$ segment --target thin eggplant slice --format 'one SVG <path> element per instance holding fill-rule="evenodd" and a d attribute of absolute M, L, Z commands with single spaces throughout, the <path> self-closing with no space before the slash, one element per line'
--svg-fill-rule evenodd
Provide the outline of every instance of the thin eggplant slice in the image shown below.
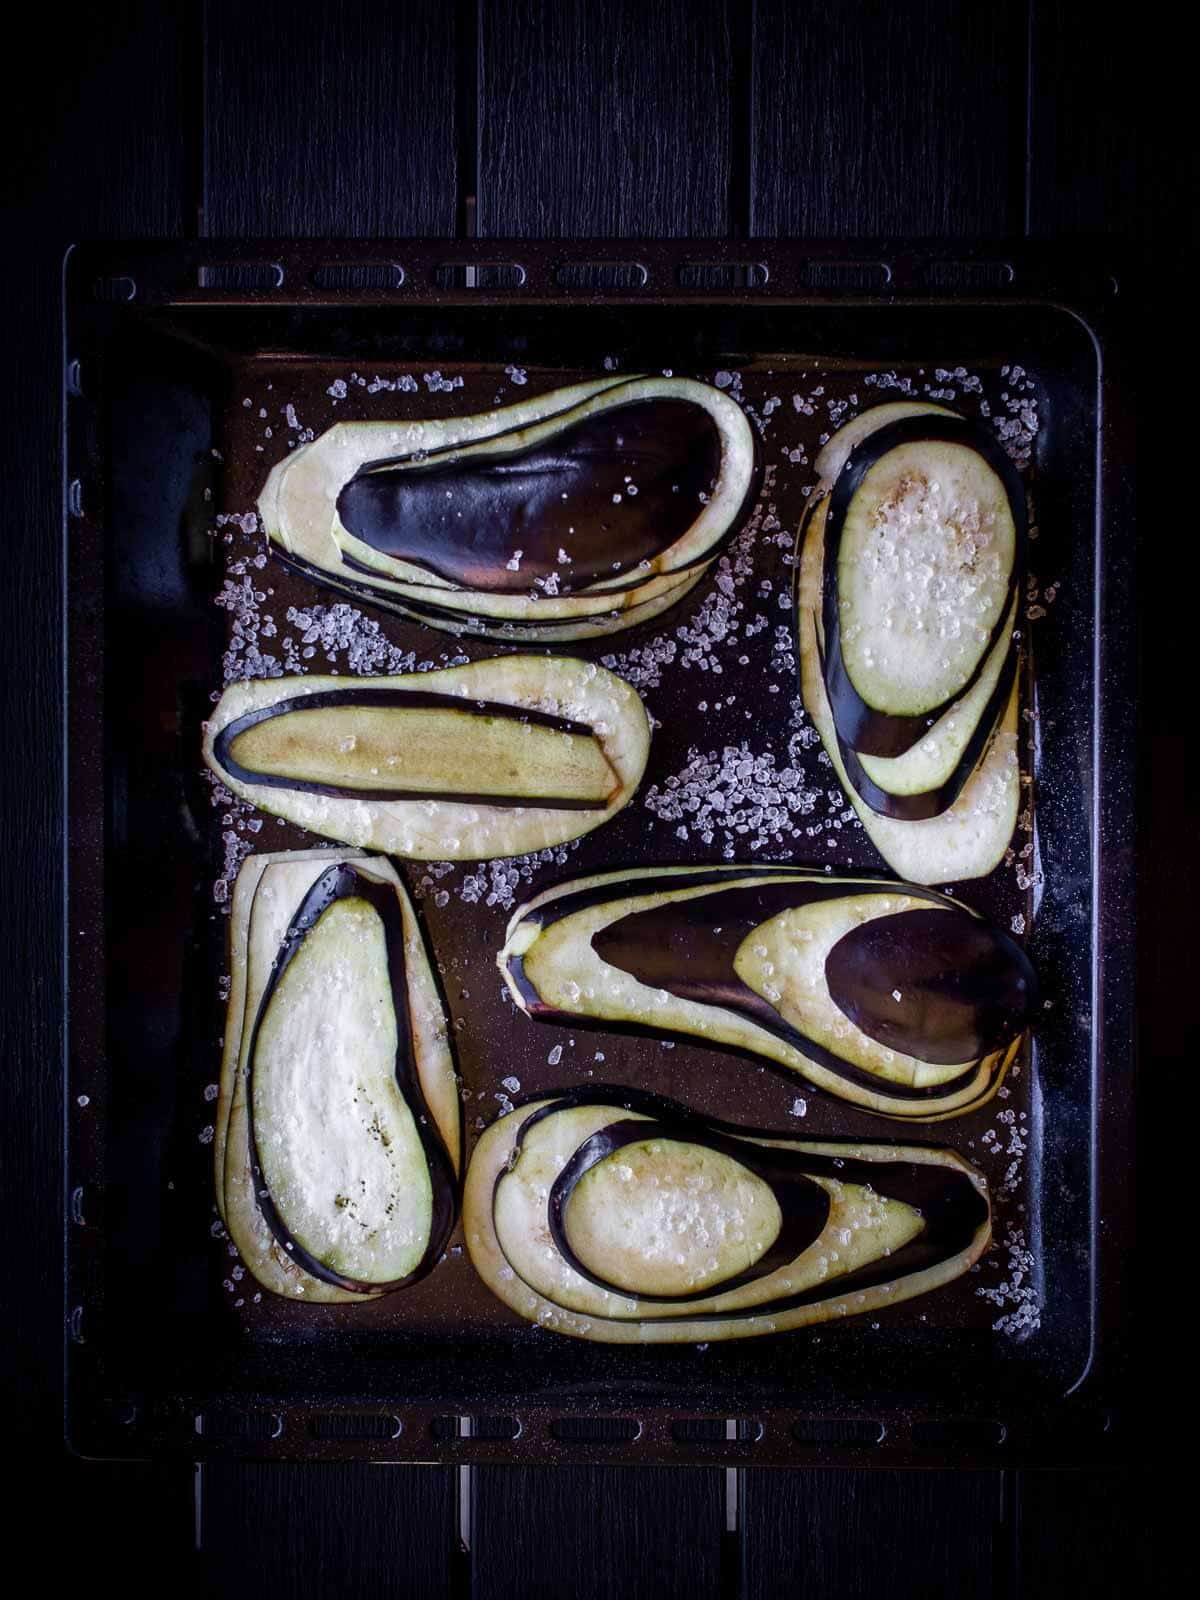
<path fill-rule="evenodd" d="M 971 688 L 993 656 L 996 642 L 1012 634 L 1010 614 L 1024 557 L 1026 533 L 1024 491 L 1008 456 L 991 436 L 954 414 L 901 416 L 868 429 L 875 414 L 869 412 L 855 422 L 857 440 L 834 478 L 821 484 L 827 496 L 821 618 L 824 681 L 840 739 L 861 754 L 896 758 L 921 739 L 936 719 Z"/>
<path fill-rule="evenodd" d="M 576 420 L 556 419 L 520 434 L 507 448 L 498 440 L 434 454 L 415 462 L 410 456 L 367 465 L 346 484 L 337 500 L 338 521 L 357 545 L 389 558 L 398 570 L 409 564 L 460 589 L 516 595 L 551 578 L 567 592 L 605 582 L 655 560 L 686 536 L 701 505 L 718 486 L 722 440 L 710 411 L 682 399 L 661 397 L 608 406 L 594 399 Z M 470 520 L 470 540 L 463 538 L 460 522 Z M 519 561 L 513 561 L 517 538 L 524 540 Z"/>
<path fill-rule="evenodd" d="M 813 463 L 821 483 L 828 486 L 836 480 L 853 450 L 870 435 L 889 423 L 913 416 L 958 416 L 949 407 L 926 401 L 894 401 L 871 407 L 840 426 L 821 448 Z"/>
<path fill-rule="evenodd" d="M 259 1283 L 274 1294 L 316 1302 L 357 1301 L 403 1286 L 432 1268 L 454 1222 L 461 1142 L 458 1097 L 445 1017 L 420 929 L 403 887 L 389 862 L 350 851 L 312 851 L 250 857 L 238 875 L 231 912 L 231 983 L 214 1146 L 218 1207 L 242 1258 Z"/>
<path fill-rule="evenodd" d="M 1007 703 L 1017 667 L 1019 653 L 1010 635 L 1015 622 L 1018 596 L 1013 595 L 1004 631 L 994 645 L 988 661 L 969 691 L 940 717 L 926 735 L 898 757 L 877 757 L 853 751 L 843 744 L 843 758 L 850 754 L 863 777 L 854 779 L 861 793 L 870 785 L 893 799 L 935 794 L 940 802 L 938 810 L 948 809 L 970 774 Z M 882 804 L 873 807 L 887 813 Z"/>
<path fill-rule="evenodd" d="M 802 699 L 827 752 L 841 786 L 880 855 L 898 876 L 918 884 L 957 882 L 986 875 L 1001 861 L 1015 827 L 1019 808 L 1020 780 L 1017 740 L 1019 680 L 1014 669 L 1007 699 L 993 727 L 987 727 L 988 706 L 973 730 L 957 770 L 940 790 L 931 791 L 930 814 L 921 815 L 922 796 L 874 793 L 865 778 L 860 792 L 849 769 L 847 748 L 839 736 L 826 692 L 819 635 L 823 553 L 822 508 L 818 503 L 803 529 L 797 572 L 797 609 Z M 943 737 L 950 718 L 964 715 L 967 695 L 928 731 L 935 743 Z M 885 804 L 893 814 L 882 814 Z"/>
<path fill-rule="evenodd" d="M 353 680 L 311 677 L 242 682 L 227 687 L 205 732 L 204 759 L 231 790 L 265 810 L 328 837 L 398 856 L 423 859 L 484 859 L 541 849 L 580 836 L 608 820 L 628 802 L 643 774 L 649 747 L 649 725 L 642 702 L 630 685 L 604 669 L 578 660 L 511 655 L 431 673 Z"/>
<path fill-rule="evenodd" d="M 679 599 L 751 508 L 757 474 L 753 434 L 741 407 L 717 389 L 688 379 L 636 378 L 574 385 L 492 413 L 437 421 L 339 424 L 274 468 L 258 504 L 267 532 L 283 557 L 321 582 L 422 616 L 435 626 L 546 640 L 548 628 L 570 629 L 563 637 L 610 633 Z"/>
<path fill-rule="evenodd" d="M 710 564 L 697 567 L 648 599 L 625 606 L 625 597 L 617 594 L 604 610 L 570 621 L 536 619 L 519 624 L 509 621 L 492 622 L 415 597 L 417 592 L 380 578 L 356 576 L 352 561 L 347 557 L 345 575 L 333 576 L 280 550 L 278 554 L 283 564 L 307 579 L 346 596 L 357 604 L 369 606 L 455 634 L 485 639 L 543 644 L 568 643 L 623 631 L 653 619 L 685 598 L 708 572 Z"/>
<path fill-rule="evenodd" d="M 570 1336 L 609 1343 L 685 1343 L 753 1337 L 880 1309 L 938 1288 L 969 1270 L 991 1243 L 990 1207 L 984 1178 L 952 1152 L 923 1146 L 797 1140 L 705 1119 L 679 1103 L 627 1089 L 605 1087 L 565 1093 L 519 1107 L 488 1127 L 472 1155 L 464 1192 L 464 1232 L 473 1264 L 493 1293 L 522 1318 Z"/>
<path fill-rule="evenodd" d="M 459 798 L 494 805 L 538 803 L 567 810 L 606 807 L 621 785 L 592 727 L 530 710 L 514 717 L 511 706 L 410 691 L 354 689 L 308 694 L 246 715 L 223 728 L 215 747 L 223 767 L 243 782 L 343 797 L 361 794 L 381 799 Z"/>
<path fill-rule="evenodd" d="M 797 1074 L 841 1100 L 897 1119 L 933 1121 L 974 1110 L 995 1095 L 1035 1012 L 1036 979 L 1027 957 L 1009 936 L 953 899 L 919 886 L 784 867 L 698 867 L 602 874 L 559 886 L 536 897 L 513 916 L 498 963 L 516 1004 L 536 1021 L 694 1038 Z"/>
<path fill-rule="evenodd" d="M 996 638 L 986 663 L 970 689 L 932 724 L 923 738 L 895 758 L 859 754 L 837 731 L 838 755 L 857 796 L 876 814 L 903 821 L 917 821 L 939 816 L 953 805 L 981 760 L 1009 701 L 1016 678 L 1020 651 L 1011 635 L 1019 597 L 1013 593 L 1005 626 Z M 811 503 L 798 538 L 822 572 L 828 495 Z M 827 665 L 820 612 L 814 613 L 819 668 L 823 679 Z"/>

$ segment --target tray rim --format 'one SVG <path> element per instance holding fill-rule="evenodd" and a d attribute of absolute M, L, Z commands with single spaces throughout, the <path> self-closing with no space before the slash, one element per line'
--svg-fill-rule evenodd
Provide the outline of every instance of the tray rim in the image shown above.
<path fill-rule="evenodd" d="M 447 1408 L 405 1404 L 406 1423 L 397 1440 L 284 1438 L 283 1414 L 325 1413 L 338 1407 L 292 1399 L 280 1404 L 278 1433 L 218 1438 L 197 1430 L 192 1440 L 132 1438 L 134 1419 L 83 1417 L 74 1400 L 80 1347 L 73 1336 L 72 1217 L 78 1207 L 70 1127 L 71 1033 L 70 853 L 75 829 L 64 828 L 64 1349 L 67 1445 L 82 1456 L 123 1459 L 178 1448 L 190 1456 L 268 1459 L 289 1456 L 447 1462 L 556 1460 L 885 1465 L 1042 1465 L 1120 1457 L 1123 1427 L 1095 1390 L 1121 1388 L 1128 1303 L 1123 1245 L 1132 1194 L 1134 1071 L 1119 1086 L 1123 1115 L 1104 1115 L 1103 1057 L 1122 1058 L 1135 1066 L 1133 894 L 1134 808 L 1105 802 L 1132 791 L 1136 695 L 1113 693 L 1112 641 L 1123 641 L 1126 662 L 1132 653 L 1129 598 L 1135 562 L 1133 540 L 1124 540 L 1113 563 L 1105 530 L 1132 525 L 1131 428 L 1122 397 L 1123 279 L 1111 265 L 1113 241 L 1069 245 L 1006 240 L 296 240 L 112 241 L 71 246 L 64 257 L 63 532 L 64 710 L 69 706 L 70 666 L 77 632 L 67 580 L 68 539 L 78 519 L 77 480 L 72 480 L 68 396 L 78 384 L 68 342 L 77 318 L 98 302 L 93 287 L 103 279 L 130 280 L 134 293 L 114 302 L 139 307 L 328 306 L 678 305 L 901 306 L 1052 309 L 1077 321 L 1094 347 L 1098 388 L 1092 759 L 1093 1037 L 1089 1054 L 1095 1115 L 1091 1152 L 1091 1323 L 1087 1362 L 1064 1397 L 1052 1439 L 1028 1419 L 952 1418 L 999 1431 L 920 1445 L 920 1423 L 940 1420 L 927 1406 L 916 1421 L 901 1408 L 872 1407 L 887 1430 L 876 1447 L 796 1438 L 794 1425 L 821 1420 L 814 1412 L 765 1407 L 757 1442 L 678 1440 L 671 1433 L 681 1408 L 647 1404 L 587 1408 L 592 1417 L 638 1410 L 638 1433 L 631 1439 L 561 1441 L 549 1432 L 568 1407 L 523 1403 L 518 1437 L 501 1441 L 462 1431 L 432 1447 L 428 1424 Z M 312 284 L 315 267 L 330 261 L 351 266 L 392 261 L 405 268 L 399 286 L 332 291 Z M 688 264 L 736 265 L 762 263 L 767 281 L 753 287 L 682 289 L 676 272 Z M 641 264 L 647 276 L 639 287 L 574 288 L 558 280 L 562 266 Z M 261 288 L 200 287 L 205 270 L 249 262 L 279 265 L 280 282 Z M 931 282 L 931 267 L 961 264 L 1007 269 L 1007 281 L 988 290 L 946 288 Z M 814 264 L 873 269 L 886 266 L 885 282 L 815 287 L 805 274 Z M 521 284 L 498 290 L 471 285 L 468 270 L 508 261 L 525 267 Z M 464 271 L 463 283 L 440 284 L 434 275 L 446 262 Z M 147 289 L 130 275 L 144 266 L 168 277 Z M 68 818 L 69 751 L 64 747 L 64 813 Z M 867 1420 L 846 1407 L 835 1420 Z"/>

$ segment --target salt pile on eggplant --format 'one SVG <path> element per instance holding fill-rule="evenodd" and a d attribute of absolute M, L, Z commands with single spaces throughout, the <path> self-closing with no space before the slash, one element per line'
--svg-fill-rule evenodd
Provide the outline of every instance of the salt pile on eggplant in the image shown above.
<path fill-rule="evenodd" d="M 578 660 L 514 655 L 432 672 L 353 680 L 312 676 L 233 683 L 225 690 L 206 728 L 203 755 L 211 768 L 233 794 L 319 835 L 402 857 L 422 859 L 485 859 L 536 851 L 579 837 L 614 816 L 631 798 L 644 771 L 649 749 L 649 721 L 634 688 L 605 669 Z"/>
<path fill-rule="evenodd" d="M 924 1146 L 788 1139 L 705 1119 L 671 1100 L 614 1087 L 562 1094 L 517 1108 L 491 1125 L 472 1154 L 464 1191 L 464 1229 L 473 1264 L 493 1293 L 521 1317 L 570 1336 L 596 1341 L 635 1344 L 727 1340 L 779 1332 L 892 1306 L 946 1284 L 970 1269 L 991 1243 L 990 1208 L 984 1178 L 954 1153 Z"/>
<path fill-rule="evenodd" d="M 999 1089 L 1038 1001 L 1035 976 L 1026 956 L 1008 935 L 959 903 L 921 886 L 768 866 L 651 868 L 579 879 L 538 895 L 513 916 L 498 963 L 515 1003 L 535 1020 L 688 1037 L 750 1055 L 794 1073 L 840 1099 L 892 1118 L 927 1121 L 959 1115 L 985 1104 Z"/>
<path fill-rule="evenodd" d="M 582 382 L 479 415 L 426 421 L 340 423 L 275 466 L 259 499 L 259 513 L 279 556 L 316 583 L 447 630 L 507 639 L 552 642 L 608 634 L 656 616 L 690 592 L 753 504 L 757 474 L 754 436 L 742 409 L 721 391 L 691 379 L 641 377 Z"/>
<path fill-rule="evenodd" d="M 1009 457 L 989 435 L 943 407 L 900 402 L 869 410 L 833 436 L 816 462 L 823 478 L 801 524 L 796 588 L 803 700 L 845 791 L 873 842 L 893 871 L 916 883 L 939 883 L 987 875 L 1002 858 L 1016 823 L 1020 790 L 1017 748 L 1019 646 L 1014 636 L 1026 539 L 1025 494 Z"/>
<path fill-rule="evenodd" d="M 230 988 L 214 1142 L 214 1169 L 219 1212 L 244 1263 L 265 1290 L 311 1302 L 358 1301 L 406 1287 L 438 1261 L 455 1222 L 460 1143 L 459 1102 L 444 1013 L 420 929 L 406 892 L 388 861 L 329 850 L 255 855 L 243 865 L 235 886 L 230 927 Z"/>

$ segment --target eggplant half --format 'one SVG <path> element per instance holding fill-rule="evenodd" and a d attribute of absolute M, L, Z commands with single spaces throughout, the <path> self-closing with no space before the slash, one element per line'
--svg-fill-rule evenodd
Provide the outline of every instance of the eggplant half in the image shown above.
<path fill-rule="evenodd" d="M 1010 937 L 964 905 L 925 887 L 785 867 L 700 866 L 643 869 L 579 879 L 538 895 L 512 917 L 498 963 L 516 1005 L 537 1021 L 695 1038 L 795 1073 L 841 1100 L 901 1120 L 935 1121 L 977 1109 L 995 1094 L 1035 1013 L 1037 984 L 1029 959 Z"/>
<path fill-rule="evenodd" d="M 246 1266 L 265 1289 L 282 1296 L 316 1302 L 359 1301 L 405 1287 L 437 1263 L 454 1224 L 461 1141 L 458 1096 L 445 1016 L 420 929 L 405 890 L 389 862 L 343 850 L 250 856 L 235 881 L 230 928 L 231 980 L 214 1143 L 215 1182 L 219 1211 Z"/>
<path fill-rule="evenodd" d="M 796 1140 L 706 1119 L 674 1101 L 617 1088 L 567 1093 L 519 1107 L 490 1126 L 473 1152 L 464 1190 L 464 1233 L 475 1268 L 495 1295 L 525 1319 L 574 1337 L 613 1343 L 685 1343 L 753 1337 L 882 1309 L 945 1285 L 971 1268 L 992 1238 L 986 1180 L 953 1152 L 923 1146 Z"/>
<path fill-rule="evenodd" d="M 646 621 L 685 596 L 751 508 L 757 479 L 754 437 L 744 412 L 727 394 L 692 379 L 642 377 L 576 384 L 482 415 L 415 422 L 349 422 L 336 425 L 272 469 L 259 501 L 260 515 L 279 556 L 315 581 L 446 630 L 543 643 L 602 635 Z"/>
<path fill-rule="evenodd" d="M 644 771 L 649 749 L 649 723 L 640 697 L 628 683 L 601 667 L 574 659 L 513 655 L 433 672 L 380 678 L 302 677 L 238 682 L 227 687 L 206 728 L 203 753 L 209 766 L 232 791 L 262 809 L 324 836 L 396 856 L 420 859 L 486 859 L 540 850 L 583 835 L 615 815 L 631 799 Z"/>
<path fill-rule="evenodd" d="M 800 527 L 797 600 L 802 698 L 845 790 L 869 836 L 891 868 L 913 882 L 934 883 L 983 876 L 1001 860 L 1015 826 L 1020 789 L 1017 741 L 1019 648 L 1014 636 L 1026 535 L 1023 489 L 999 444 L 962 418 L 939 407 L 884 405 L 855 419 L 829 441 L 817 463 L 825 475 Z"/>

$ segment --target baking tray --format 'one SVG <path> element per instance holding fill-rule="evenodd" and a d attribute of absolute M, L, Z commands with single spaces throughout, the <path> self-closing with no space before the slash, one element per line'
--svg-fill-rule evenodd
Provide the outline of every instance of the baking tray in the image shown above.
<path fill-rule="evenodd" d="M 1092 255 L 1033 247 L 664 242 L 210 243 L 80 246 L 65 264 L 65 567 L 67 603 L 66 1339 L 68 1440 L 83 1454 L 473 1461 L 945 1462 L 1092 1461 L 1119 1448 L 1133 1106 L 1132 756 L 1134 741 L 1131 450 L 1119 372 L 1120 284 Z M 251 513 L 268 466 L 335 419 L 475 411 L 595 370 L 688 372 L 730 387 L 759 425 L 768 475 L 752 529 L 726 571 L 660 620 L 576 648 L 633 676 L 660 724 L 641 796 L 613 823 L 551 860 L 513 866 L 404 867 L 439 957 L 462 1076 L 467 1138 L 512 1100 L 579 1083 L 627 1082 L 673 1094 L 713 1114 L 794 1134 L 886 1139 L 909 1131 L 821 1096 L 795 1078 L 699 1048 L 535 1026 L 506 1007 L 491 962 L 513 898 L 602 865 L 737 858 L 877 866 L 794 710 L 788 554 L 820 438 L 854 410 L 902 391 L 938 396 L 991 419 L 1026 465 L 1038 533 L 1024 619 L 1037 681 L 1026 685 L 1024 762 L 1035 804 L 1016 858 L 963 895 L 1027 934 L 1050 1004 L 1005 1098 L 970 1116 L 913 1132 L 966 1153 L 1000 1190 L 996 1248 L 972 1277 L 884 1316 L 725 1345 L 635 1349 L 590 1345 L 522 1324 L 485 1291 L 456 1237 L 425 1283 L 366 1307 L 312 1308 L 258 1298 L 215 1220 L 209 1146 L 221 1031 L 227 885 L 244 852 L 301 845 L 307 836 L 215 795 L 199 764 L 199 728 L 226 672 L 394 670 L 495 652 L 368 609 L 352 617 L 268 555 Z M 791 777 L 773 824 L 731 819 Z"/>

